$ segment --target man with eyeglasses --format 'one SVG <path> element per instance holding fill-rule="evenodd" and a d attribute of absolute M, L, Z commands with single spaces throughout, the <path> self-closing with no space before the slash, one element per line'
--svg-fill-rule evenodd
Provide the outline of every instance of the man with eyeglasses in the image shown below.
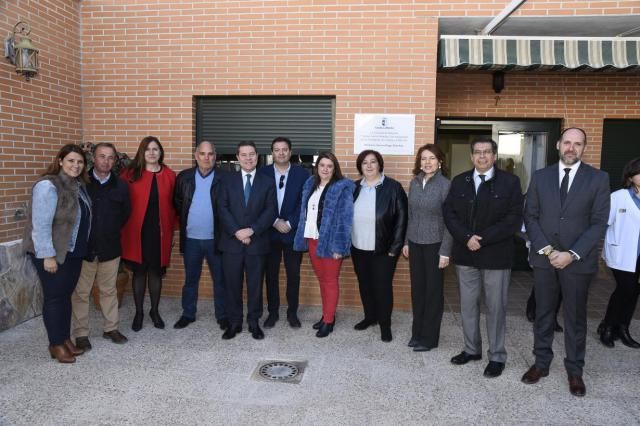
<path fill-rule="evenodd" d="M 268 316 L 264 323 L 265 328 L 272 328 L 279 319 L 280 296 L 279 291 L 279 277 L 281 260 L 284 259 L 287 281 L 286 285 L 287 311 L 287 319 L 291 328 L 300 328 L 301 324 L 297 315 L 299 299 L 301 252 L 293 251 L 293 239 L 297 228 L 301 204 L 302 188 L 310 173 L 300 166 L 291 163 L 292 147 L 291 141 L 285 137 L 276 137 L 271 144 L 271 149 L 274 163 L 263 167 L 258 171 L 273 180 L 276 185 L 276 194 L 278 209 L 278 216 L 273 224 L 270 234 L 271 240 L 271 251 L 268 257 L 265 276 L 268 305 Z"/>
<path fill-rule="evenodd" d="M 223 268 L 228 302 L 226 306 L 231 325 L 221 337 L 226 340 L 234 338 L 242 330 L 243 314 L 243 300 L 242 295 L 243 283 L 246 273 L 247 295 L 247 321 L 249 331 L 254 339 L 263 339 L 265 335 L 258 324 L 263 311 L 261 286 L 267 256 L 270 251 L 270 230 L 277 215 L 277 206 L 274 181 L 265 175 L 256 173 L 258 158 L 255 142 L 243 141 L 238 144 L 236 157 L 239 163 L 240 171 L 226 174 L 222 182 L 220 195 L 217 201 L 217 209 L 221 225 L 221 235 L 218 245 L 223 254 Z"/>
<path fill-rule="evenodd" d="M 460 292 L 461 315 L 464 335 L 464 350 L 450 360 L 454 365 L 461 365 L 482 359 L 482 346 L 480 328 L 480 295 L 485 290 L 486 324 L 489 343 L 488 356 L 489 362 L 484 371 L 484 377 L 492 378 L 500 376 L 505 366 L 507 356 L 505 345 L 507 302 L 514 248 L 514 235 L 522 226 L 523 198 L 518 177 L 495 167 L 498 148 L 496 142 L 489 138 L 481 138 L 471 143 L 471 158 L 474 168 L 455 177 L 443 207 L 445 223 L 454 240 L 452 259 L 456 266 Z"/>
<path fill-rule="evenodd" d="M 214 314 L 220 328 L 225 331 L 230 325 L 225 310 L 225 289 L 223 277 L 221 256 L 215 246 L 219 233 L 219 221 L 215 205 L 220 188 L 222 172 L 215 169 L 216 153 L 214 144 L 208 141 L 202 141 L 197 144 L 194 155 L 196 166 L 180 172 L 176 179 L 173 202 L 180 219 L 180 251 L 183 255 L 185 279 L 182 291 L 182 315 L 174 325 L 175 329 L 182 329 L 195 321 L 196 317 L 199 284 L 204 258 L 206 260 L 213 283 L 214 295 Z"/>

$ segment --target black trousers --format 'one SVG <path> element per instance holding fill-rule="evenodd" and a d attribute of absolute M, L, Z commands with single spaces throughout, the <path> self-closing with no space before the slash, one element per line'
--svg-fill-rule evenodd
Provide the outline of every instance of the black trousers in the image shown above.
<path fill-rule="evenodd" d="M 243 321 L 243 282 L 246 274 L 247 296 L 247 323 L 251 326 L 257 326 L 263 311 L 262 298 L 262 281 L 266 260 L 266 255 L 251 255 L 244 253 L 235 253 L 223 252 L 222 261 L 225 280 L 225 295 L 228 299 L 228 303 L 225 307 L 227 312 L 227 316 L 230 322 L 233 327 L 241 326 Z"/>
<path fill-rule="evenodd" d="M 552 343 L 554 338 L 555 312 L 559 298 L 562 293 L 562 309 L 564 321 L 565 355 L 564 363 L 566 371 L 569 375 L 582 377 L 586 349 L 587 305 L 588 290 L 593 274 L 577 274 L 551 268 L 536 268 L 534 270 L 536 309 L 536 318 L 534 324 L 534 354 L 536 358 L 535 365 L 542 369 L 548 369 L 553 357 Z"/>
<path fill-rule="evenodd" d="M 63 264 L 58 264 L 58 268 L 56 272 L 52 274 L 44 270 L 44 259 L 39 259 L 30 254 L 30 256 L 35 267 L 43 289 L 43 320 L 47 333 L 50 345 L 54 346 L 63 344 L 65 340 L 70 339 L 70 332 L 72 311 L 71 296 L 75 288 L 80 275 L 82 263 L 82 258 L 77 258 L 67 257 Z"/>
<path fill-rule="evenodd" d="M 638 298 L 640 294 L 640 285 L 638 282 L 640 275 L 640 257 L 638 257 L 636 265 L 635 272 L 623 271 L 611 268 L 613 274 L 616 282 L 616 287 L 610 298 L 604 320 L 604 322 L 610 325 L 622 325 L 628 327 L 634 314 Z"/>
<path fill-rule="evenodd" d="M 409 261 L 413 315 L 412 338 L 417 340 L 422 344 L 431 348 L 437 347 L 439 343 L 440 330 L 444 306 L 444 298 L 443 294 L 444 278 L 443 270 L 438 268 L 440 243 L 430 244 L 418 244 L 409 242 Z"/>
<path fill-rule="evenodd" d="M 300 269 L 302 258 L 302 252 L 293 251 L 293 245 L 284 243 L 280 241 L 271 241 L 271 251 L 268 256 L 265 277 L 268 306 L 268 313 L 277 315 L 280 305 L 279 282 L 280 264 L 283 257 L 287 280 L 286 289 L 286 295 L 288 307 L 287 312 L 288 316 L 297 314 L 299 303 L 300 273 Z"/>
<path fill-rule="evenodd" d="M 393 303 L 393 294 L 392 283 L 397 263 L 397 256 L 390 256 L 386 253 L 382 254 L 376 254 L 372 251 L 365 251 L 352 247 L 351 254 L 355 272 L 358 279 L 360 294 L 364 310 L 365 319 L 372 321 L 376 321 L 383 326 L 390 326 Z"/>

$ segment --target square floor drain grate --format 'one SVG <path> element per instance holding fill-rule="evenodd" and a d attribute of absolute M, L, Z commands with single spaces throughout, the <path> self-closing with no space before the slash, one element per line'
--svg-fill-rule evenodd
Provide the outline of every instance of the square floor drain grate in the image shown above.
<path fill-rule="evenodd" d="M 297 384 L 301 382 L 305 369 L 307 365 L 307 361 L 295 361 L 273 360 L 268 360 L 264 361 L 260 361 L 257 367 L 252 374 L 252 379 L 271 382 L 277 382 Z"/>

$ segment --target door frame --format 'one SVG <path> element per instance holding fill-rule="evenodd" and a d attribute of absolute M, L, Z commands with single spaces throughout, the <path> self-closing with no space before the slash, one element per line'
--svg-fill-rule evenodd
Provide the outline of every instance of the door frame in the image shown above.
<path fill-rule="evenodd" d="M 434 140 L 437 145 L 440 128 L 447 125 L 474 126 L 483 127 L 492 126 L 492 138 L 497 141 L 499 131 L 516 131 L 547 132 L 549 136 L 546 151 L 546 165 L 553 164 L 559 160 L 555 142 L 559 140 L 562 127 L 562 118 L 498 118 L 480 117 L 476 118 L 468 117 L 436 117 L 435 130 L 435 136 Z"/>

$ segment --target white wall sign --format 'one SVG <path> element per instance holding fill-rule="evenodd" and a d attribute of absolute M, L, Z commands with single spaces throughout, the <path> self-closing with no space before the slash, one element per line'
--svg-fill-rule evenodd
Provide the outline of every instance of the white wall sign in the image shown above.
<path fill-rule="evenodd" d="M 364 150 L 371 149 L 378 151 L 382 154 L 393 155 L 414 155 L 415 127 L 415 115 L 411 114 L 355 114 L 354 121 L 354 153 L 358 154 Z"/>

